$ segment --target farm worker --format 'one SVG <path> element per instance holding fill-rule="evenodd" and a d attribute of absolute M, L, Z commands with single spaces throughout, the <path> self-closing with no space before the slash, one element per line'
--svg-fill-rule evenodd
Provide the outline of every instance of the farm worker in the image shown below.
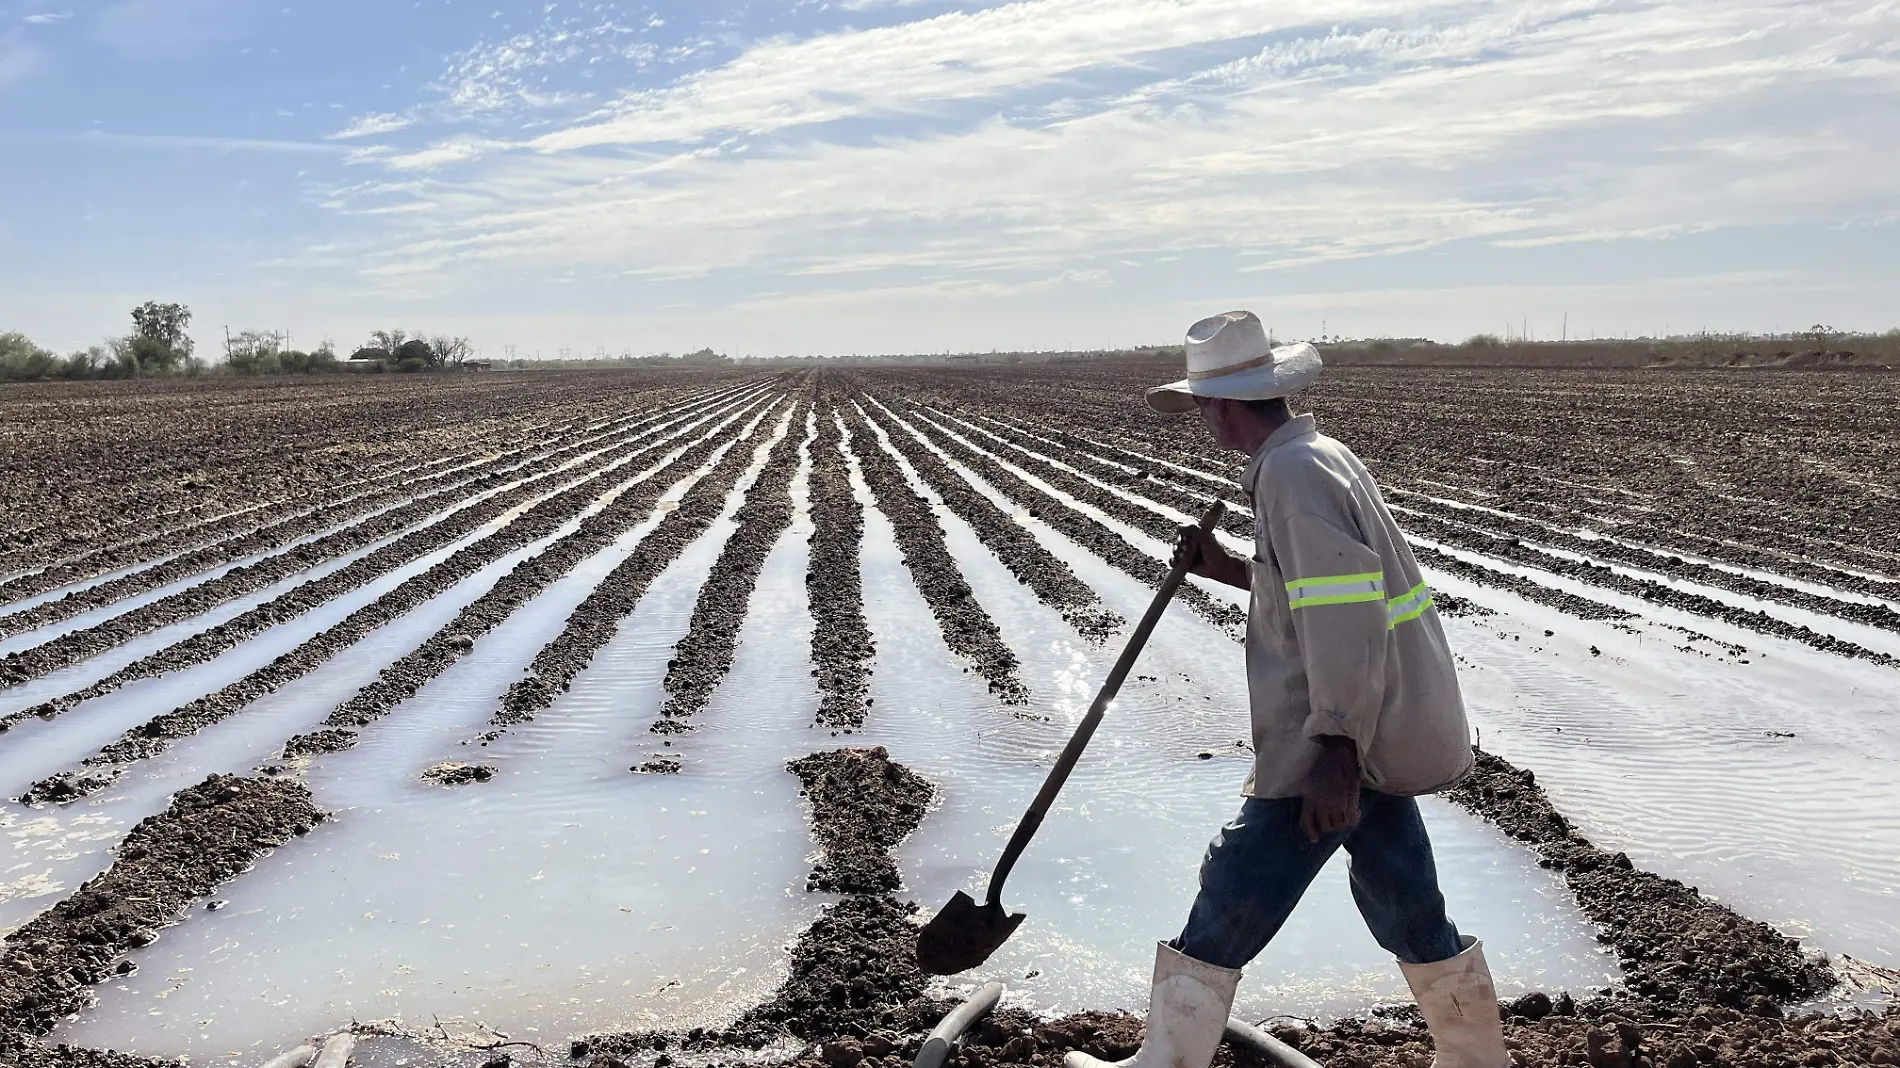
<path fill-rule="evenodd" d="M 1310 343 L 1273 348 L 1256 315 L 1242 310 L 1202 319 L 1185 336 L 1187 378 L 1147 391 L 1148 404 L 1165 414 L 1198 411 L 1220 445 L 1252 455 L 1242 481 L 1255 513 L 1253 558 L 1237 557 L 1195 527 L 1184 527 L 1176 553 L 1198 574 L 1251 592 L 1245 647 L 1255 759 L 1239 815 L 1212 840 L 1200 869 L 1200 889 L 1180 936 L 1158 946 L 1145 1041 L 1128 1064 L 1141 1068 L 1207 1068 L 1223 1034 L 1243 967 L 1268 945 L 1327 860 L 1342 846 L 1351 857 L 1350 883 L 1357 906 L 1377 941 L 1395 956 L 1435 1040 L 1435 1068 L 1504 1068 L 1512 1063 L 1504 1047 L 1493 982 L 1478 940 L 1460 933 L 1445 913 L 1430 843 L 1414 797 L 1449 787 L 1468 772 L 1474 760 L 1453 659 L 1426 584 L 1368 469 L 1345 445 L 1318 432 L 1313 415 L 1294 416 L 1286 400 L 1317 378 L 1323 361 Z M 1071 1051 L 1068 1068 L 1100 1068 L 1105 1062 Z"/>

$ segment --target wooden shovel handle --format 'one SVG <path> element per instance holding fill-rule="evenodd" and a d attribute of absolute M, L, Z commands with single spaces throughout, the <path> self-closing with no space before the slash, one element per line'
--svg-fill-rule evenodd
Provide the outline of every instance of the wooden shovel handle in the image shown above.
<path fill-rule="evenodd" d="M 1186 577 L 1186 563 L 1173 567 L 1158 588 L 1153 599 L 1091 705 L 1014 832 L 989 881 L 986 898 L 988 905 L 999 905 L 1002 886 L 1014 864 L 1036 832 L 1105 714 L 1165 610 Z M 1217 498 L 1202 516 L 1198 525 L 1203 534 L 1212 534 L 1225 513 L 1225 505 Z"/>

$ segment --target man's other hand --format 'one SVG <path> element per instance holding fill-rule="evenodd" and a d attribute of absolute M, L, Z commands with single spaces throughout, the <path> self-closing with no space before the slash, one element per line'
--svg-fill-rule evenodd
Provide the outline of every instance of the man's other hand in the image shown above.
<path fill-rule="evenodd" d="M 1185 561 L 1188 572 L 1242 589 L 1250 589 L 1250 570 L 1244 561 L 1228 552 L 1210 532 L 1205 532 L 1195 525 L 1185 525 L 1179 528 L 1179 536 L 1171 562 L 1172 566 L 1181 566 Z"/>
<path fill-rule="evenodd" d="M 1308 775 L 1302 795 L 1301 826 L 1309 841 L 1316 843 L 1324 836 L 1350 829 L 1359 822 L 1360 769 L 1356 744 L 1348 737 L 1326 736 L 1316 739 L 1320 750 Z"/>

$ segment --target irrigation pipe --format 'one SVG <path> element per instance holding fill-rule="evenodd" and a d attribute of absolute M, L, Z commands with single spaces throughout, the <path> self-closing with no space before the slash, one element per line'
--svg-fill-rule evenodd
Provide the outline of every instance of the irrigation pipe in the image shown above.
<path fill-rule="evenodd" d="M 957 1042 L 971 1025 L 994 1009 L 1005 991 L 1005 985 L 999 981 L 985 984 L 943 1019 L 929 1034 L 913 1063 L 913 1068 L 943 1068 Z"/>
<path fill-rule="evenodd" d="M 316 1056 L 317 1050 L 314 1046 L 306 1044 L 296 1047 L 265 1062 L 260 1068 L 305 1068 Z"/>
<path fill-rule="evenodd" d="M 1319 1064 L 1292 1047 L 1272 1036 L 1259 1027 L 1235 1017 L 1230 1017 L 1225 1029 L 1225 1038 L 1234 1045 L 1245 1048 L 1279 1068 L 1322 1068 Z"/>

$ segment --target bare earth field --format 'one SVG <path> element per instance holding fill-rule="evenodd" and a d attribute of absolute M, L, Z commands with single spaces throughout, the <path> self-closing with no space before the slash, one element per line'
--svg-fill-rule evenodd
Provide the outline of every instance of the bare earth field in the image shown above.
<path fill-rule="evenodd" d="M 839 1068 L 904 1065 L 972 980 L 1003 979 L 1012 993 L 951 1058 L 957 1068 L 1048 1067 L 1069 1047 L 1124 1057 L 1140 1041 L 1141 957 L 1185 915 L 1198 851 L 1230 808 L 1247 760 L 1238 638 L 1245 602 L 1211 584 L 1189 586 L 1017 876 L 1030 924 L 985 970 L 937 984 L 913 967 L 914 925 L 956 887 L 974 888 L 1161 575 L 1174 528 L 1217 496 L 1238 508 L 1224 530 L 1237 546 L 1252 535 L 1235 456 L 1216 449 L 1196 422 L 1149 413 L 1140 390 L 1177 374 L 1172 361 L 1003 367 L 577 372 L 335 380 L 28 386 L 0 397 L 0 852 L 0 1064 L 259 1063 L 307 1038 L 354 1028 L 360 1065 L 782 1063 Z M 1900 1065 L 1900 434 L 1900 377 L 1876 371 L 1336 368 L 1300 403 L 1373 466 L 1425 569 L 1458 652 L 1480 750 L 1479 772 L 1427 811 L 1456 919 L 1493 948 L 1509 1042 L 1523 1065 Z M 1356 923 L 1334 871 L 1244 983 L 1240 1012 L 1325 1065 L 1428 1066 L 1430 1041 Z"/>

